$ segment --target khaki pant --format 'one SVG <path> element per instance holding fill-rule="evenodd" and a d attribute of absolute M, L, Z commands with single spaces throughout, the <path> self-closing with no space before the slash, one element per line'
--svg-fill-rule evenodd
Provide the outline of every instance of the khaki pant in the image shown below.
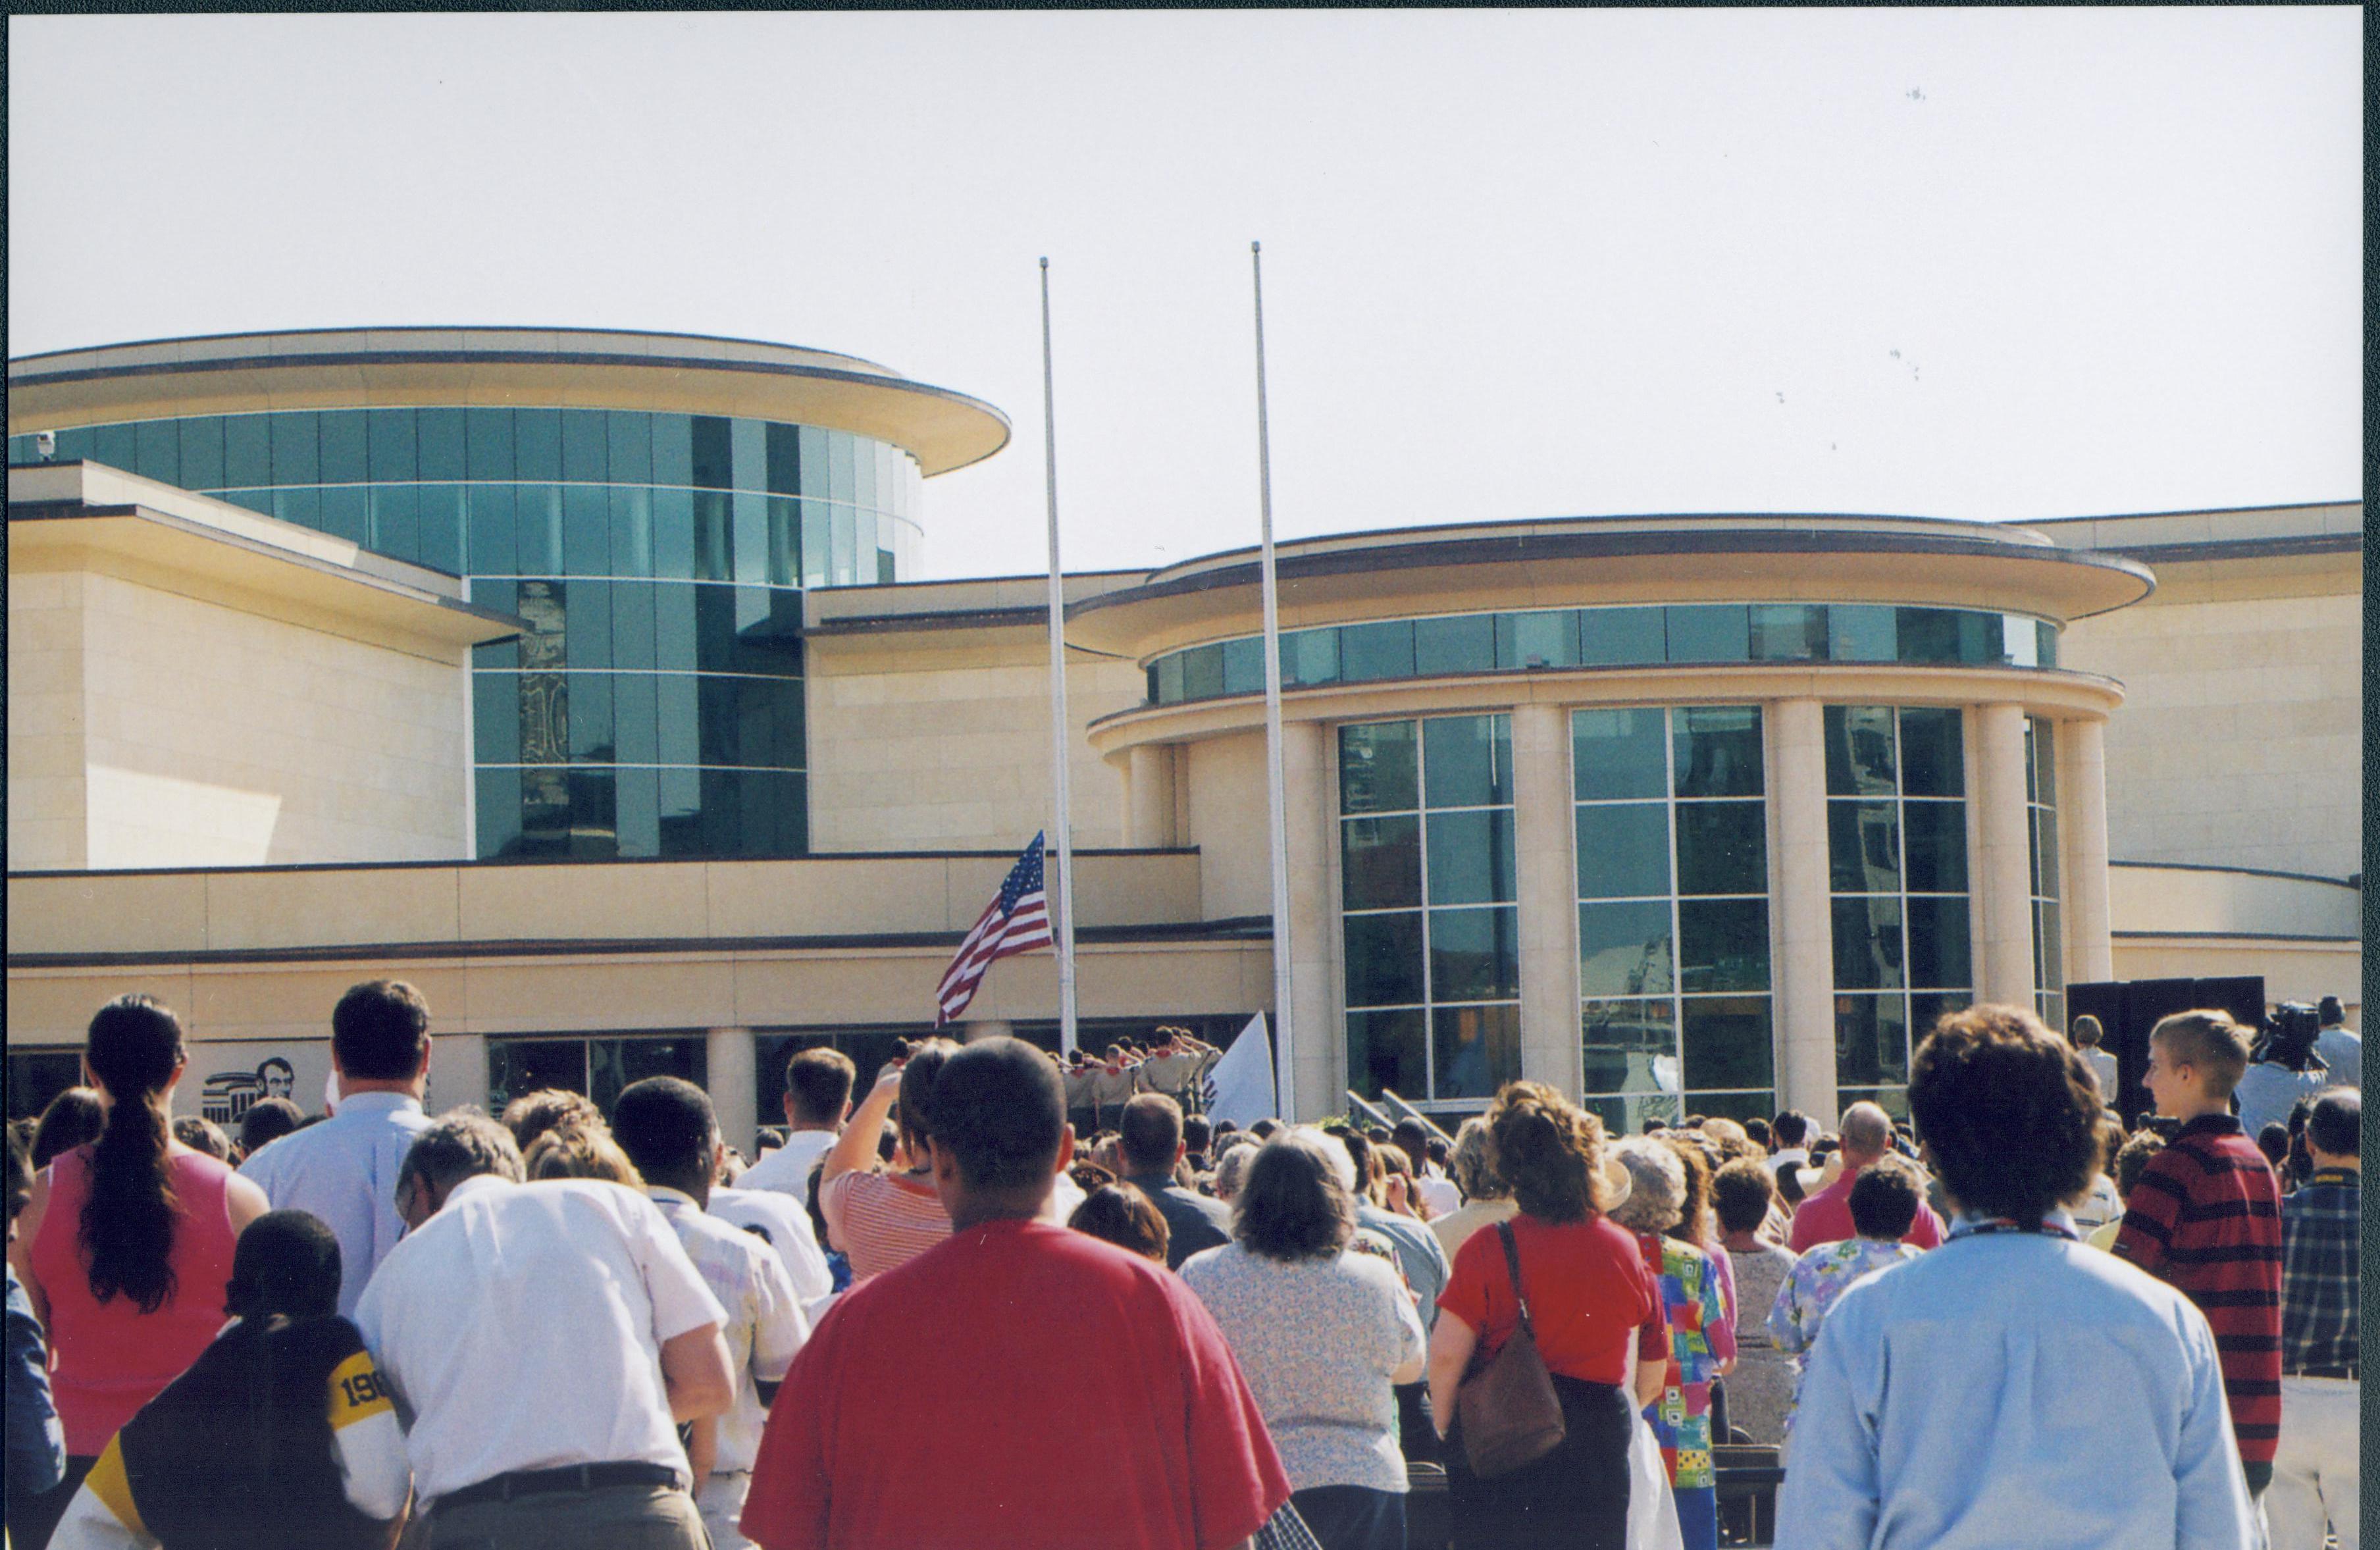
<path fill-rule="evenodd" d="M 422 1550 L 707 1550 L 704 1528 L 693 1498 L 680 1488 L 630 1483 L 586 1492 L 558 1491 L 464 1505 L 449 1510 L 433 1509 L 418 1540 L 408 1532 L 407 1544 Z"/>
<path fill-rule="evenodd" d="M 706 1479 L 696 1496 L 697 1507 L 714 1550 L 747 1550 L 751 1543 L 742 1535 L 737 1524 L 751 1483 L 748 1471 L 714 1472 Z"/>
<path fill-rule="evenodd" d="M 2286 1376 L 2282 1381 L 2282 1412 L 2272 1482 L 2263 1499 L 2273 1550 L 2323 1550 L 2325 1518 L 2338 1536 L 2339 1550 L 2358 1550 L 2360 1536 L 2360 1382 L 2344 1379 Z"/>

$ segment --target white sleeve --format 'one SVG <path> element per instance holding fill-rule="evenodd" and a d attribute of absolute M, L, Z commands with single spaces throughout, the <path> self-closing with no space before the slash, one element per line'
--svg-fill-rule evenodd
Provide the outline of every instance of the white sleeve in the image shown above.
<path fill-rule="evenodd" d="M 724 1327 L 727 1314 L 709 1290 L 664 1216 L 650 1198 L 618 1188 L 605 1193 L 618 1195 L 625 1213 L 632 1243 L 652 1306 L 653 1335 L 661 1344 L 708 1324 Z"/>
<path fill-rule="evenodd" d="M 78 1490 L 48 1543 L 54 1550 L 155 1550 L 160 1542 L 144 1532 L 139 1532 L 122 1523 L 87 1484 Z"/>
<path fill-rule="evenodd" d="M 801 1299 L 774 1254 L 765 1252 L 753 1254 L 755 1314 L 750 1358 L 751 1373 L 759 1382 L 776 1382 L 782 1379 L 808 1337 L 810 1325 Z"/>
<path fill-rule="evenodd" d="M 352 1423 L 334 1432 L 346 1497 L 360 1513 L 383 1522 L 395 1520 L 406 1505 L 411 1485 L 405 1437 L 394 1411 L 382 1411 Z"/>

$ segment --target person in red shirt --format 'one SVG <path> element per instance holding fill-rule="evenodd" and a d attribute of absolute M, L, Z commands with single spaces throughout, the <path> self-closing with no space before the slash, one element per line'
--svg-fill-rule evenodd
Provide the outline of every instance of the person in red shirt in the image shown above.
<path fill-rule="evenodd" d="M 2233 1428 L 2251 1493 L 2260 1496 L 2271 1480 L 2281 1411 L 2281 1231 L 2278 1188 L 2271 1168 L 2229 1108 L 2232 1090 L 2248 1067 L 2249 1033 L 2221 1011 L 2192 1011 L 2167 1017 L 2152 1028 L 2145 1080 L 2160 1116 L 2182 1121 L 2170 1142 L 2150 1160 L 2130 1193 L 2113 1252 L 2187 1294 L 2204 1314 L 2215 1334 Z"/>
<path fill-rule="evenodd" d="M 1858 1235 L 1850 1211 L 1849 1195 L 1860 1171 L 1877 1163 L 1892 1150 L 1893 1129 L 1889 1117 L 1876 1104 L 1857 1102 L 1843 1113 L 1840 1128 L 1843 1171 L 1834 1184 L 1803 1201 L 1792 1217 L 1791 1247 L 1798 1254 L 1823 1244 L 1849 1240 Z M 1915 1217 L 1901 1242 L 1922 1250 L 1939 1246 L 1945 1235 L 1941 1218 L 1931 1207 L 1921 1202 Z"/>
<path fill-rule="evenodd" d="M 1163 1267 L 1093 1238 L 1035 1219 L 1072 1152 L 1059 1074 L 1039 1049 L 999 1036 L 951 1053 L 934 1082 L 926 1150 L 953 1230 L 944 1242 L 853 1289 L 821 1324 L 785 1377 L 761 1440 L 740 1531 L 765 1550 L 1025 1544 L 1050 1550 L 1224 1550 L 1249 1539 L 1290 1496 L 1290 1483 L 1225 1338 L 1196 1297 Z M 1092 1466 L 1050 1429 L 1062 1416 L 1068 1435 L 1098 1439 Z"/>

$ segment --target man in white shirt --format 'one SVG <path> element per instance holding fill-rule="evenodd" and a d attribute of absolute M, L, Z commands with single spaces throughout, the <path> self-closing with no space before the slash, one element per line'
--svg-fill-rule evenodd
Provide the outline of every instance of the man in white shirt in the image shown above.
<path fill-rule="evenodd" d="M 809 1175 L 832 1144 L 850 1114 L 856 1069 L 847 1056 L 831 1047 L 812 1047 L 797 1051 L 788 1060 L 783 1110 L 789 1131 L 786 1145 L 763 1155 L 736 1181 L 743 1190 L 771 1190 L 808 1202 Z"/>
<path fill-rule="evenodd" d="M 1776 1116 L 1771 1124 L 1772 1153 L 1766 1162 L 1772 1172 L 1781 1177 L 1785 1169 L 1807 1168 L 1810 1156 L 1807 1144 L 1815 1127 L 1809 1117 L 1797 1111 L 1789 1110 Z"/>
<path fill-rule="evenodd" d="M 724 1413 L 736 1396 L 720 1308 L 663 1215 L 641 1194 L 603 1181 L 571 1179 L 523 1184 L 521 1158 L 508 1131 L 471 1110 L 449 1114 L 422 1133 L 407 1156 L 395 1189 L 409 1235 L 388 1254 L 368 1288 L 355 1320 L 402 1412 L 413 1415 L 407 1440 L 419 1514 L 428 1516 L 426 1545 L 468 1544 L 485 1550 L 577 1550 L 622 1544 L 663 1550 L 705 1550 L 702 1519 L 685 1487 L 688 1464 L 674 1426 Z"/>
<path fill-rule="evenodd" d="M 239 1171 L 263 1190 L 273 1209 L 302 1209 L 327 1223 L 339 1241 L 343 1268 L 337 1312 L 352 1319 L 370 1278 L 404 1231 L 395 1205 L 397 1173 L 413 1139 L 432 1123 L 422 1109 L 431 1057 L 430 1011 L 419 990 L 404 981 L 376 980 L 352 987 L 333 1011 L 332 1061 L 342 1096 L 336 1113 L 327 1121 L 291 1132 L 249 1157 Z"/>
<path fill-rule="evenodd" d="M 647 1190 L 727 1315 L 724 1335 L 736 1387 L 735 1401 L 722 1417 L 696 1423 L 690 1455 L 697 1475 L 696 1502 L 715 1550 L 741 1550 L 748 1544 L 736 1527 L 750 1483 L 749 1471 L 779 1384 L 808 1334 L 809 1323 L 778 1258 L 752 1234 L 705 1212 L 723 1144 L 710 1101 L 702 1089 L 674 1077 L 656 1077 L 634 1083 L 617 1098 L 611 1122 L 613 1136 L 646 1181 Z"/>
<path fill-rule="evenodd" d="M 2321 997 L 2317 1008 L 2319 1029 L 2315 1048 L 2329 1071 L 2329 1080 L 2336 1084 L 2360 1088 L 2360 1035 L 2345 1027 L 2343 1004 L 2337 996 Z"/>

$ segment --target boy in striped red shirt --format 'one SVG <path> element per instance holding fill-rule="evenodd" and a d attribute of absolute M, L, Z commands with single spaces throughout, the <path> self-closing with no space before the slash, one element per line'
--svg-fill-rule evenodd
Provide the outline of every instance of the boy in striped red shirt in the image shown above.
<path fill-rule="evenodd" d="M 2232 1089 L 2248 1066 L 2249 1032 L 2220 1011 L 2192 1011 L 2167 1017 L 2153 1028 L 2144 1084 L 2155 1096 L 2158 1115 L 2181 1121 L 2171 1142 L 2149 1162 L 2128 1199 L 2114 1252 L 2185 1292 L 2205 1315 L 2216 1336 L 2233 1427 L 2251 1492 L 2260 1496 L 2271 1479 L 2280 1414 L 2281 1248 L 2278 1188 L 2270 1167 L 2228 1108 Z"/>

